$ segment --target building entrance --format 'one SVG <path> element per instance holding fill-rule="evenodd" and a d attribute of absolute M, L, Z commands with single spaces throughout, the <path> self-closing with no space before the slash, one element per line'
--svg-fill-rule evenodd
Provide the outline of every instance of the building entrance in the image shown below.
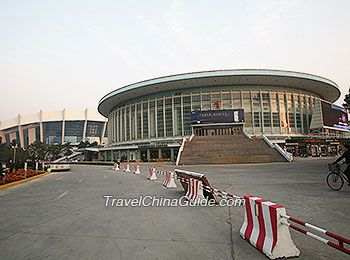
<path fill-rule="evenodd" d="M 243 131 L 242 126 L 215 126 L 205 127 L 198 126 L 194 127 L 194 135 L 197 136 L 207 136 L 226 135 L 233 135 L 242 134 Z"/>

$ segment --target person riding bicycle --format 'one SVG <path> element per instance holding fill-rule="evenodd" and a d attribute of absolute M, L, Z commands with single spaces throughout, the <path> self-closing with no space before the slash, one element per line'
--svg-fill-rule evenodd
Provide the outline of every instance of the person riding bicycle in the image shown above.
<path fill-rule="evenodd" d="M 348 144 L 344 145 L 344 150 L 345 150 L 343 154 L 334 162 L 332 163 L 335 164 L 344 159 L 345 159 L 345 163 L 347 166 L 347 167 L 344 172 L 344 173 L 347 177 L 349 181 L 350 179 L 350 145 L 346 145 Z M 350 186 L 350 183 L 347 184 Z"/>

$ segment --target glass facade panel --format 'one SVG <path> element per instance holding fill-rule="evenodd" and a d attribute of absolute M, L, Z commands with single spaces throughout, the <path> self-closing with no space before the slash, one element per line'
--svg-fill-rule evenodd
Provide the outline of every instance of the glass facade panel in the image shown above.
<path fill-rule="evenodd" d="M 125 109 L 125 117 L 126 121 L 125 119 L 126 125 L 126 140 L 130 140 L 130 110 L 128 105 Z"/>
<path fill-rule="evenodd" d="M 200 95 L 196 94 L 198 95 L 192 95 L 192 111 L 197 111 L 201 110 L 200 99 Z"/>
<path fill-rule="evenodd" d="M 102 122 L 92 121 L 88 121 L 87 124 L 86 133 L 86 137 L 101 137 L 103 129 L 104 123 Z"/>
<path fill-rule="evenodd" d="M 131 125 L 131 139 L 134 140 L 135 140 L 135 105 L 132 105 L 131 108 L 131 123 L 130 121 Z"/>
<path fill-rule="evenodd" d="M 143 106 L 143 139 L 148 139 L 148 102 L 144 102 L 142 106 Z"/>
<path fill-rule="evenodd" d="M 243 105 L 245 121 L 245 127 L 250 133 L 251 131 L 253 122 L 252 124 L 252 121 L 251 106 L 251 96 L 250 92 L 243 92 Z"/>
<path fill-rule="evenodd" d="M 174 118 L 175 128 L 174 126 L 175 131 L 174 135 L 177 136 L 181 136 L 182 134 L 182 119 L 181 102 L 181 97 L 174 97 Z"/>
<path fill-rule="evenodd" d="M 52 144 L 57 143 L 61 144 L 62 138 L 62 121 L 58 122 L 45 122 L 43 123 L 43 127 L 44 143 L 47 144 Z"/>
<path fill-rule="evenodd" d="M 137 104 L 137 139 L 142 139 L 142 123 L 141 125 L 142 121 L 141 106 L 141 104 Z"/>
<path fill-rule="evenodd" d="M 83 134 L 85 121 L 65 121 L 64 141 L 64 142 L 77 143 L 83 141 Z"/>
<path fill-rule="evenodd" d="M 232 107 L 231 93 L 229 92 L 222 92 L 222 108 L 227 109 L 233 108 Z"/>
<path fill-rule="evenodd" d="M 209 94 L 205 93 L 203 93 L 202 96 L 202 110 L 210 110 L 211 108 L 211 96 L 209 92 Z"/>
<path fill-rule="evenodd" d="M 189 96 L 184 96 L 183 99 L 183 112 L 184 130 L 184 134 L 185 136 L 190 135 L 192 134 L 191 123 L 191 97 Z"/>
<path fill-rule="evenodd" d="M 234 109 L 238 109 L 241 108 L 241 93 L 238 91 L 234 91 L 236 92 L 232 92 L 232 101 L 233 107 Z"/>
<path fill-rule="evenodd" d="M 172 98 L 166 98 L 165 101 L 165 113 L 166 131 L 166 136 L 168 137 L 172 137 L 173 135 L 173 127 L 172 110 Z"/>
<path fill-rule="evenodd" d="M 155 101 L 150 101 L 149 106 L 150 104 L 150 117 L 149 115 L 150 121 L 150 136 L 151 138 L 155 138 L 156 137 L 156 133 L 155 118 Z"/>
<path fill-rule="evenodd" d="M 158 99 L 157 102 L 157 123 L 158 133 L 158 137 L 164 137 L 164 121 L 163 104 L 163 99 Z"/>
<path fill-rule="evenodd" d="M 208 91 L 205 87 L 204 93 L 185 93 L 181 96 L 177 95 L 173 96 L 171 94 L 159 97 L 141 101 L 141 103 L 131 103 L 116 109 L 116 113 L 113 116 L 115 122 L 109 131 L 118 137 L 117 142 L 146 139 L 169 138 L 185 136 L 189 136 L 192 132 L 191 121 L 191 112 L 201 110 L 213 110 L 217 109 L 216 101 L 219 101 L 219 109 L 239 109 L 243 107 L 245 120 L 244 130 L 250 134 L 259 134 L 264 133 L 281 134 L 308 133 L 312 114 L 312 109 L 315 102 L 315 97 L 306 95 L 308 93 L 279 92 L 275 89 L 267 90 L 262 89 L 258 92 L 257 88 L 250 90 L 246 88 L 245 89 L 221 90 L 216 88 L 215 91 Z"/>

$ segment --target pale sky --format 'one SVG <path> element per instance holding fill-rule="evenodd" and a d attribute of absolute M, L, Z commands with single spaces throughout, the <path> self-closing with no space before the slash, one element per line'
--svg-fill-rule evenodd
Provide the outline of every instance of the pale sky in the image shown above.
<path fill-rule="evenodd" d="M 1 88 L 0 111 L 0 121 L 27 114 L 36 113 L 41 109 L 45 111 L 81 109 L 97 109 L 98 102 L 105 94 L 122 86 L 156 77 L 188 72 L 223 69 L 274 69 L 291 70 L 319 75 L 335 81 L 342 91 L 342 96 L 336 103 L 341 105 L 350 85 L 350 0 L 228 0 L 210 1 L 188 0 L 178 1 L 87 0 L 78 1 L 72 0 L 0 0 L 0 84 Z"/>

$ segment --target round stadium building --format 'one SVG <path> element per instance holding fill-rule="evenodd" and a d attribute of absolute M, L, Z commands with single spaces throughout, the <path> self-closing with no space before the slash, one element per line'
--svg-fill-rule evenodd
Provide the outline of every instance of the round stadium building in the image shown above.
<path fill-rule="evenodd" d="M 76 145 L 82 141 L 96 142 L 100 144 L 106 143 L 107 139 L 107 119 L 99 114 L 97 111 L 92 111 L 87 109 L 83 110 L 65 110 L 48 112 L 42 111 L 34 114 L 24 115 L 18 115 L 17 117 L 4 121 L 0 122 L 0 135 L 3 143 L 9 144 L 15 139 L 16 139 L 20 148 L 27 148 L 32 142 L 39 141 L 46 144 L 56 144 L 71 143 L 72 145 Z"/>
<path fill-rule="evenodd" d="M 305 73 L 277 70 L 219 70 L 189 73 L 167 76 L 143 81 L 119 88 L 105 95 L 99 102 L 98 110 L 103 116 L 108 117 L 108 145 L 101 150 L 105 160 L 125 159 L 132 160 L 168 159 L 174 161 L 176 157 L 183 138 L 188 138 L 192 135 L 220 135 L 231 134 L 237 130 L 251 136 L 265 135 L 274 142 L 284 142 L 285 138 L 310 136 L 313 128 L 323 134 L 326 128 L 328 134 L 338 134 L 349 129 L 338 129 L 332 126 L 328 128 L 318 119 L 321 112 L 321 102 L 333 106 L 333 102 L 339 98 L 341 93 L 336 83 L 326 78 Z M 233 114 L 235 119 L 231 121 L 225 121 L 224 117 Z M 312 118 L 317 109 L 317 120 Z M 198 120 L 205 117 L 204 121 Z"/>

